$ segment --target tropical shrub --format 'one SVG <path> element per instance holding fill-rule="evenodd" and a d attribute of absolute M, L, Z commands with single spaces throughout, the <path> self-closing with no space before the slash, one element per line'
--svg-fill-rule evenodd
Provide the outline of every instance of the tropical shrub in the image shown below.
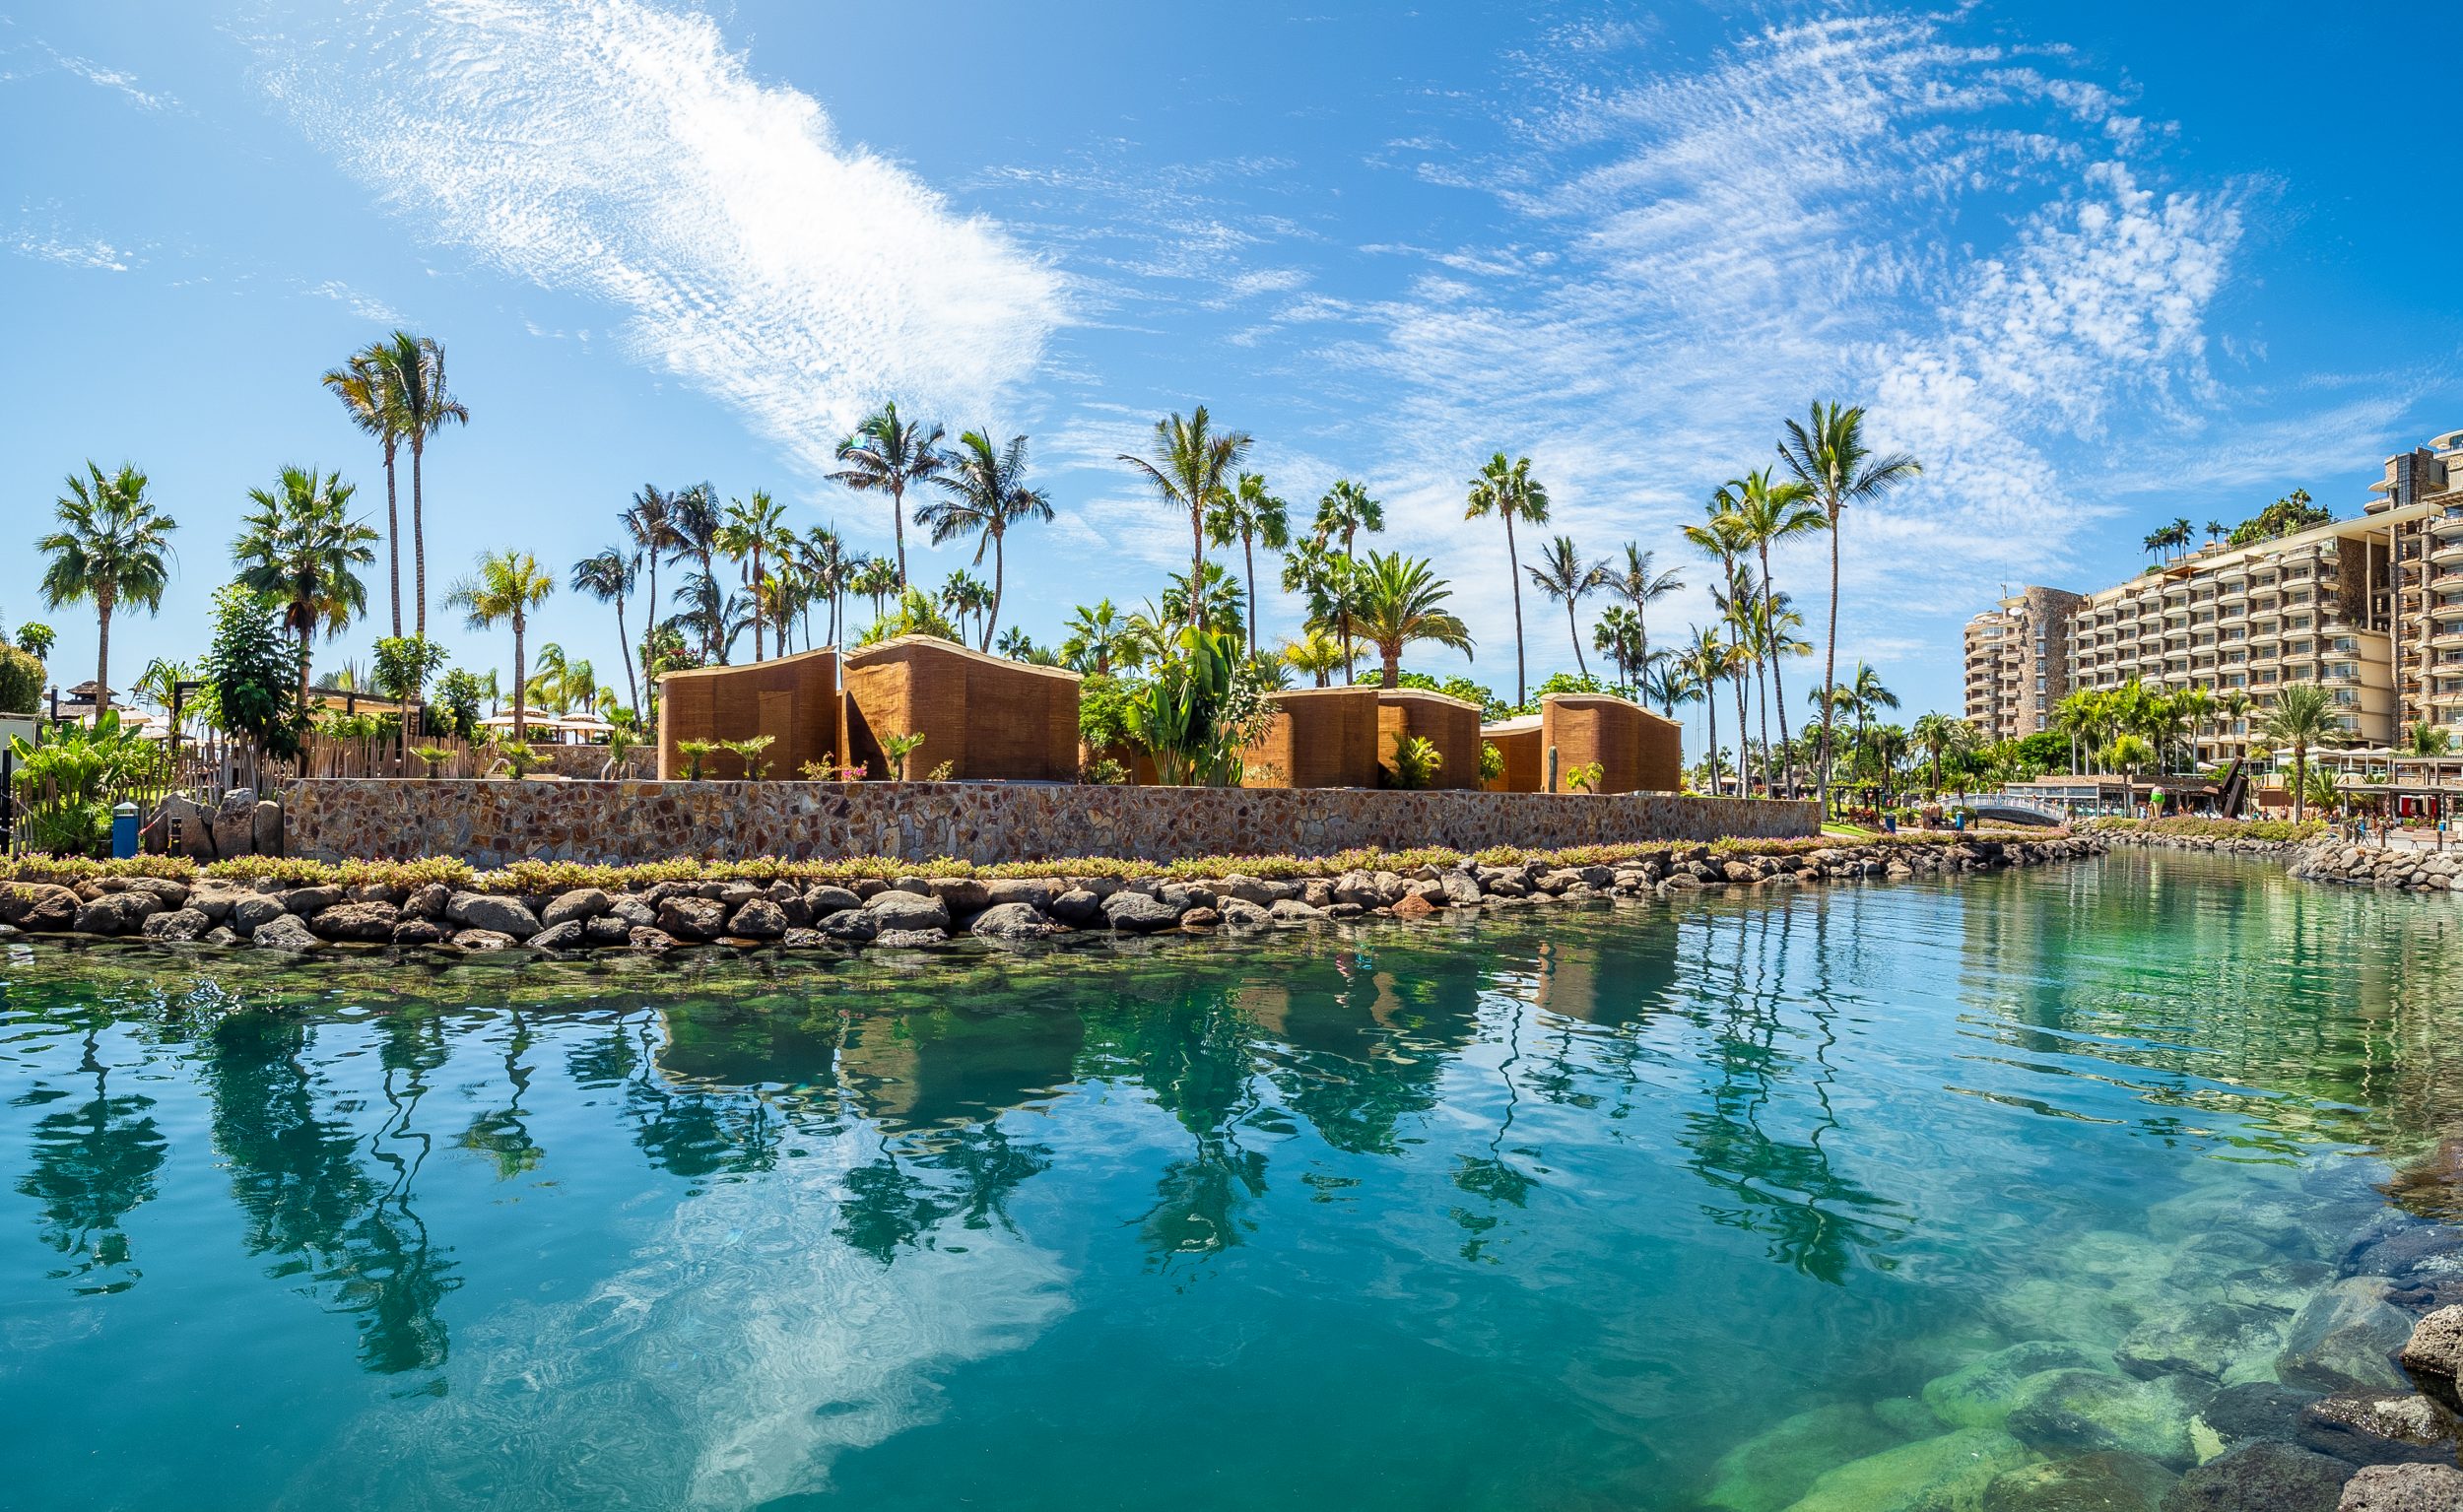
<path fill-rule="evenodd" d="M 1421 790 L 1431 787 L 1443 763 L 1441 754 L 1433 742 L 1426 738 L 1398 734 L 1395 739 L 1393 758 L 1386 768 L 1393 786 L 1406 790 Z"/>
<path fill-rule="evenodd" d="M 926 737 L 920 732 L 902 732 L 884 736 L 881 742 L 886 758 L 891 768 L 894 780 L 902 782 L 908 780 L 908 760 L 924 743 Z"/>
<path fill-rule="evenodd" d="M 108 842 L 112 801 L 122 791 L 164 776 L 164 752 L 132 727 L 123 725 L 116 710 L 104 709 L 90 726 L 66 725 L 39 732 L 34 742 L 13 736 L 9 744 L 17 766 L 11 781 L 25 816 L 27 843 L 33 849 L 61 855 L 90 854 Z"/>
<path fill-rule="evenodd" d="M 1498 780 L 1504 775 L 1505 761 L 1501 749 L 1494 742 L 1483 740 L 1480 756 L 1480 774 L 1484 782 Z"/>
<path fill-rule="evenodd" d="M 716 743 L 706 740 L 686 740 L 678 742 L 677 750 L 686 759 L 685 781 L 702 781 L 704 762 L 718 749 Z"/>
<path fill-rule="evenodd" d="M 519 779 L 547 764 L 548 758 L 540 753 L 528 742 L 508 739 L 498 744 L 495 749 L 514 778 Z"/>
<path fill-rule="evenodd" d="M 1078 779 L 1082 784 L 1097 785 L 1125 785 L 1131 781 L 1131 772 L 1122 762 L 1108 757 L 1096 757 L 1081 768 Z"/>
<path fill-rule="evenodd" d="M 200 667 L 210 697 L 211 719 L 216 728 L 246 741 L 265 756 L 289 756 L 297 754 L 303 721 L 298 701 L 298 663 L 295 649 L 285 641 L 276 605 L 240 583 L 231 583 L 218 592 L 213 612 L 214 631 Z"/>
<path fill-rule="evenodd" d="M 764 754 L 774 742 L 775 736 L 765 734 L 751 737 L 717 743 L 721 748 L 738 756 L 742 763 L 744 778 L 757 781 L 766 778 L 770 763 L 763 759 Z"/>
<path fill-rule="evenodd" d="M 411 755 L 424 764 L 426 776 L 433 777 L 443 764 L 454 758 L 455 753 L 449 749 L 431 745 L 423 745 L 412 750 Z"/>
<path fill-rule="evenodd" d="M 904 635 L 925 635 L 964 644 L 964 637 L 933 600 L 917 589 L 908 586 L 891 614 L 874 622 L 859 638 L 858 646 L 868 646 Z"/>
<path fill-rule="evenodd" d="M 1265 729 L 1275 713 L 1266 686 L 1246 669 L 1237 637 L 1190 625 L 1179 630 L 1151 683 L 1140 690 L 1134 709 L 1134 735 L 1155 756 L 1160 783 L 1175 786 L 1236 786 L 1242 778 L 1242 754 Z"/>
<path fill-rule="evenodd" d="M 1565 782 L 1570 790 L 1596 794 L 1605 776 L 1604 763 L 1594 762 L 1575 764 L 1564 773 Z"/>
<path fill-rule="evenodd" d="M 37 711 L 46 676 L 45 664 L 32 653 L 14 646 L 0 645 L 0 714 L 30 714 Z"/>

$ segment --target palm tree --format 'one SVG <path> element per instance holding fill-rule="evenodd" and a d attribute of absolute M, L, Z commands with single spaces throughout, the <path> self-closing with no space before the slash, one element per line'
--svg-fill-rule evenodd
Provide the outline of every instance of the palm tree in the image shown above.
<path fill-rule="evenodd" d="M 1777 599 L 1771 574 L 1770 554 L 1771 546 L 1828 529 L 1828 518 L 1811 502 L 1811 490 L 1801 479 L 1774 481 L 1767 468 L 1753 470 L 1728 485 L 1737 537 L 1757 554 L 1765 597 Z M 1779 705 L 1785 781 L 1792 791 L 1794 782 L 1792 754 L 1786 748 L 1783 682 L 1776 654 L 1770 657 L 1772 695 Z"/>
<path fill-rule="evenodd" d="M 1339 669 L 1347 670 L 1355 658 L 1337 638 L 1318 628 L 1305 629 L 1300 639 L 1286 642 L 1280 653 L 1283 661 L 1295 671 L 1311 676 L 1315 687 L 1321 689 L 1331 687 L 1331 674 Z"/>
<path fill-rule="evenodd" d="M 1942 789 L 1941 763 L 1945 756 L 1958 746 L 1961 730 L 1965 728 L 1964 720 L 1937 712 L 1927 712 L 1916 719 L 1910 728 L 1910 733 L 1917 746 L 1925 752 L 1931 764 L 1932 788 L 1937 795 Z"/>
<path fill-rule="evenodd" d="M 1647 666 L 1650 661 L 1646 616 L 1647 605 L 1681 590 L 1685 585 L 1677 569 L 1658 570 L 1655 566 L 1655 553 L 1639 548 L 1638 543 L 1630 541 L 1623 547 L 1624 560 L 1623 568 L 1611 567 L 1608 588 L 1625 599 L 1632 608 L 1638 646 L 1635 666 Z"/>
<path fill-rule="evenodd" d="M 1362 485 L 1350 480 L 1338 480 L 1318 502 L 1312 523 L 1312 534 L 1320 545 L 1329 545 L 1339 538 L 1343 557 L 1356 557 L 1356 538 L 1359 533 L 1381 533 L 1385 526 L 1381 503 L 1369 495 Z"/>
<path fill-rule="evenodd" d="M 1029 520 L 1051 521 L 1054 512 L 1046 492 L 1026 487 L 1028 437 L 1020 433 L 996 448 L 987 429 L 965 431 L 956 450 L 944 454 L 943 465 L 932 481 L 947 496 L 917 508 L 913 522 L 930 530 L 934 546 L 969 536 L 978 538 L 972 564 L 979 566 L 988 544 L 994 558 L 995 573 L 989 597 L 989 613 L 982 625 L 982 649 L 988 650 L 998 621 L 1005 585 L 1005 535 L 1012 524 Z"/>
<path fill-rule="evenodd" d="M 1577 614 L 1578 601 L 1608 584 L 1608 572 L 1604 563 L 1583 561 L 1572 538 L 1560 534 L 1544 550 L 1540 561 L 1526 570 L 1531 581 L 1549 597 L 1563 602 L 1567 610 L 1569 634 L 1575 651 L 1578 674 L 1587 677 Z"/>
<path fill-rule="evenodd" d="M 2143 737 L 2132 733 L 2123 733 L 2114 737 L 2103 754 L 2103 759 L 2108 766 L 2121 772 L 2124 777 L 2124 814 L 2134 807 L 2134 775 L 2157 756 L 2155 751 Z"/>
<path fill-rule="evenodd" d="M 1516 518 L 1535 525 L 1548 521 L 1549 498 L 1544 487 L 1530 476 L 1530 459 L 1526 456 L 1509 464 L 1503 452 L 1497 452 L 1469 487 L 1465 519 L 1479 518 L 1494 513 L 1503 520 L 1508 551 L 1508 579 L 1514 611 L 1516 653 L 1516 707 L 1528 703 L 1523 622 L 1519 596 L 1520 569 L 1514 540 L 1514 525 Z"/>
<path fill-rule="evenodd" d="M 1735 650 L 1714 626 L 1695 626 L 1693 641 L 1679 657 L 1704 705 L 1706 717 L 1706 757 L 1712 792 L 1717 792 L 1719 783 L 1719 747 L 1716 739 L 1717 699 L 1714 690 L 1718 683 L 1729 676 Z"/>
<path fill-rule="evenodd" d="M 673 596 L 689 606 L 682 618 L 694 622 L 700 631 L 702 662 L 724 664 L 735 633 L 729 622 L 727 596 L 714 575 L 718 535 L 724 524 L 724 513 L 711 487 L 705 482 L 675 493 L 669 499 L 670 564 L 691 560 L 699 566 Z"/>
<path fill-rule="evenodd" d="M 2205 525 L 2210 547 L 2220 545 L 2229 533 L 2229 527 L 2220 521 L 2212 519 Z"/>
<path fill-rule="evenodd" d="M 1753 676 L 1758 686 L 1762 652 L 1758 641 L 1759 620 L 1758 589 L 1751 566 L 1740 564 L 1731 571 L 1729 590 L 1712 592 L 1713 607 L 1720 611 L 1731 650 L 1729 665 L 1738 720 L 1740 794 L 1754 744 L 1748 736 L 1746 684 L 1748 676 Z M 1765 793 L 1769 791 L 1768 752 L 1765 725 L 1764 739 L 1761 743 L 1764 759 L 1763 781 Z"/>
<path fill-rule="evenodd" d="M 1206 513 L 1206 531 L 1211 543 L 1227 547 L 1235 537 L 1242 544 L 1248 606 L 1247 623 L 1248 649 L 1252 659 L 1257 653 L 1254 549 L 1261 543 L 1271 552 L 1284 552 L 1290 545 L 1287 502 L 1270 493 L 1261 474 L 1241 473 L 1233 490 L 1222 495 Z"/>
<path fill-rule="evenodd" d="M 147 477 L 125 463 L 108 478 L 90 460 L 86 476 L 68 475 L 65 493 L 54 504 L 58 528 L 36 539 L 35 549 L 50 558 L 40 585 L 48 609 L 91 599 L 98 614 L 99 636 L 96 678 L 98 710 L 107 705 L 110 624 L 115 609 L 125 603 L 156 614 L 168 579 L 172 552 L 167 541 L 177 522 L 158 512 L 145 496 Z"/>
<path fill-rule="evenodd" d="M 883 619 L 886 599 L 901 590 L 902 582 L 898 565 L 887 558 L 869 559 L 850 576 L 847 586 L 849 592 L 870 599 L 872 606 L 872 620 L 876 625 Z"/>
<path fill-rule="evenodd" d="M 476 571 L 455 583 L 443 601 L 446 608 L 463 610 L 469 629 L 482 632 L 507 624 L 513 634 L 512 690 L 515 741 L 526 736 L 525 672 L 525 638 L 528 615 L 554 592 L 554 579 L 540 568 L 533 555 L 505 550 L 482 553 L 476 560 Z"/>
<path fill-rule="evenodd" d="M 647 613 L 641 651 L 642 674 L 650 686 L 653 704 L 656 697 L 656 673 L 651 664 L 651 642 L 657 631 L 662 602 L 657 592 L 656 575 L 661 559 L 679 545 L 675 522 L 674 495 L 646 483 L 619 517 L 627 539 L 645 572 Z"/>
<path fill-rule="evenodd" d="M 1815 401 L 1805 424 L 1789 421 L 1778 451 L 1794 478 L 1808 487 L 1811 499 L 1823 512 L 1830 534 L 1830 599 L 1825 646 L 1824 686 L 1834 685 L 1839 594 L 1839 540 L 1841 515 L 1848 506 L 1873 503 L 1900 485 L 1920 475 L 1921 465 L 1907 453 L 1874 456 L 1861 438 L 1865 410 Z M 1818 795 L 1827 807 L 1831 757 L 1833 747 L 1832 720 L 1826 704 L 1820 748 Z"/>
<path fill-rule="evenodd" d="M 1434 575 L 1429 561 L 1396 554 L 1371 554 L 1360 566 L 1360 589 L 1356 609 L 1361 634 L 1376 646 L 1382 663 L 1381 688 L 1398 689 L 1402 651 L 1411 642 L 1428 641 L 1472 655 L 1473 641 L 1462 620 L 1440 606 L 1450 597 L 1450 586 Z"/>
<path fill-rule="evenodd" d="M 1633 611 L 1624 605 L 1611 605 L 1600 614 L 1594 625 L 1594 646 L 1610 658 L 1617 671 L 1619 684 L 1630 690 L 1634 687 L 1642 664 L 1641 633 L 1638 620 Z"/>
<path fill-rule="evenodd" d="M 990 589 L 963 568 L 951 572 L 938 595 L 938 603 L 947 613 L 963 638 L 966 621 L 972 616 L 979 621 L 991 603 Z"/>
<path fill-rule="evenodd" d="M 711 537 L 713 548 L 740 564 L 741 578 L 751 593 L 756 610 L 752 618 L 755 662 L 764 660 L 763 585 L 767 577 L 764 567 L 765 556 L 775 560 L 793 550 L 794 534 L 785 523 L 785 509 L 763 491 L 756 490 L 750 500 L 731 500 Z"/>
<path fill-rule="evenodd" d="M 386 480 L 389 602 L 392 637 L 402 635 L 400 553 L 397 499 L 397 453 L 403 434 L 399 405 L 387 377 L 388 369 L 382 342 L 351 355 L 344 366 L 327 370 L 319 381 L 342 402 L 355 427 L 379 441 Z"/>
<path fill-rule="evenodd" d="M 862 559 L 849 552 L 833 527 L 816 526 L 810 527 L 795 546 L 795 563 L 815 598 L 828 606 L 826 642 L 833 646 L 839 644 L 841 605 L 850 579 Z M 807 609 L 805 628 L 806 649 L 811 650 L 813 644 Z"/>
<path fill-rule="evenodd" d="M 898 587 L 902 589 L 908 581 L 903 545 L 903 495 L 909 487 L 927 481 L 936 474 L 944 461 L 939 445 L 945 433 L 942 427 L 900 421 L 894 401 L 887 403 L 837 445 L 835 458 L 846 466 L 828 476 L 853 491 L 888 493 L 893 513 Z"/>
<path fill-rule="evenodd" d="M 256 510 L 243 517 L 242 530 L 231 547 L 241 584 L 283 605 L 284 629 L 300 637 L 298 686 L 300 708 L 306 708 L 312 638 L 320 627 L 329 639 L 342 633 L 365 610 L 366 589 L 356 569 L 372 564 L 375 531 L 346 514 L 355 490 L 335 473 L 320 475 L 312 468 L 285 467 L 273 490 L 253 489 L 247 495 Z"/>
<path fill-rule="evenodd" d="M 2304 822 L 2308 752 L 2312 746 L 2328 742 L 2336 732 L 2332 714 L 2332 699 L 2326 689 L 2314 682 L 2288 685 L 2278 692 L 2273 706 L 2266 715 L 2263 730 L 2271 743 L 2290 746 L 2294 752 L 2296 823 Z"/>
<path fill-rule="evenodd" d="M 427 441 L 448 426 L 468 424 L 469 409 L 450 393 L 446 379 L 442 347 L 435 340 L 397 330 L 368 354 L 383 366 L 383 384 L 391 400 L 394 427 L 411 447 L 413 479 L 412 533 L 414 552 L 415 635 L 425 638 L 426 584 L 424 539 L 423 460 Z"/>
<path fill-rule="evenodd" d="M 1651 666 L 1645 670 L 1642 690 L 1646 701 L 1658 704 L 1663 714 L 1671 720 L 1675 720 L 1677 706 L 1701 699 L 1701 687 L 1688 662 L 1681 655 L 1662 652 L 1657 654 Z"/>
<path fill-rule="evenodd" d="M 1127 627 L 1112 601 L 1105 597 L 1093 607 L 1077 606 L 1065 626 L 1060 652 L 1065 663 L 1082 674 L 1109 676 L 1116 662 L 1127 665 L 1129 647 Z"/>
<path fill-rule="evenodd" d="M 1361 565 L 1349 557 L 1330 551 L 1326 543 L 1312 538 L 1295 543 L 1285 559 L 1282 575 L 1283 591 L 1302 597 L 1307 622 L 1327 626 L 1346 654 L 1342 664 L 1349 684 L 1357 658 L 1353 643 L 1354 618 L 1353 608 Z"/>
<path fill-rule="evenodd" d="M 1242 587 L 1220 562 L 1206 562 L 1198 591 L 1204 608 L 1201 620 L 1209 629 L 1237 638 L 1241 633 L 1247 608 Z M 1184 573 L 1170 573 L 1160 601 L 1160 612 L 1165 621 L 1182 620 L 1189 615 L 1189 577 Z"/>
<path fill-rule="evenodd" d="M 1898 709 L 1900 701 L 1897 694 L 1885 686 L 1871 667 L 1860 660 L 1857 664 L 1854 677 L 1841 690 L 1857 722 L 1856 743 L 1860 753 L 1864 748 L 1869 725 L 1881 709 Z"/>
<path fill-rule="evenodd" d="M 1158 423 L 1152 458 L 1120 453 L 1118 460 L 1129 464 L 1145 478 L 1165 504 L 1188 511 L 1193 541 L 1192 581 L 1203 581 L 1205 559 L 1205 514 L 1230 488 L 1253 439 L 1248 433 L 1236 430 L 1216 432 L 1205 406 L 1199 405 L 1185 421 L 1176 413 Z M 1188 608 L 1190 625 L 1200 625 L 1204 605 L 1194 596 Z"/>
<path fill-rule="evenodd" d="M 625 626 L 624 607 L 637 580 L 638 559 L 611 546 L 575 562 L 568 581 L 571 591 L 613 605 L 619 629 L 620 646 L 627 675 L 630 705 L 638 718 L 641 708 L 632 653 Z"/>

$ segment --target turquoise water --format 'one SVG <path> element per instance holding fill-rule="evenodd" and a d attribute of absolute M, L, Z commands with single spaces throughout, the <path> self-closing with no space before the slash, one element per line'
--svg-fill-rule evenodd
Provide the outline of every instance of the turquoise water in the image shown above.
<path fill-rule="evenodd" d="M 268 967 L 105 948 L 19 952 L 0 978 L 0 1401 L 7 1507 L 1697 1508 L 1776 1512 L 1831 1466 L 1951 1431 L 1919 1398 L 1926 1383 L 2008 1344 L 2051 1339 L 2107 1353 L 2136 1322 L 2199 1300 L 2218 1231 L 2258 1235 L 2230 1264 L 2276 1277 L 2382 1210 L 2386 1170 L 2463 1115 L 2453 902 L 2300 887 L 2265 865 L 2124 855 L 2074 867 L 1975 879 L 1503 914 L 1490 921 L 1231 944 L 815 963 Z M 2273 1345 L 2218 1364 L 2226 1381 L 2268 1375 Z"/>

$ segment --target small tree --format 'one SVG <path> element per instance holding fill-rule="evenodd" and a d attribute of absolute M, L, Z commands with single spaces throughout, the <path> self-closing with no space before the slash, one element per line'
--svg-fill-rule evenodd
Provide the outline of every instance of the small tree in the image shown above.
<path fill-rule="evenodd" d="M 298 753 L 303 718 L 297 697 L 297 662 L 280 625 L 278 607 L 241 584 L 232 583 L 216 594 L 212 641 L 199 666 L 210 696 L 214 727 L 248 744 L 252 768 L 270 756 L 291 756 Z"/>
<path fill-rule="evenodd" d="M 14 646 L 0 645 L 0 714 L 30 714 L 37 711 L 46 676 L 45 664 L 35 655 Z"/>
<path fill-rule="evenodd" d="M 476 739 L 480 727 L 481 707 L 487 696 L 486 681 L 467 669 L 455 669 L 444 674 L 437 688 L 437 704 L 446 732 L 467 743 Z"/>
<path fill-rule="evenodd" d="M 924 734 L 911 732 L 887 735 L 882 740 L 883 750 L 897 781 L 908 781 L 908 766 L 910 757 L 925 742 Z"/>
<path fill-rule="evenodd" d="M 400 704 L 401 716 L 397 721 L 399 742 L 406 753 L 410 710 L 424 701 L 428 682 L 442 669 L 449 656 L 443 647 L 435 642 L 417 635 L 381 637 L 374 645 L 372 679 L 377 690 Z"/>

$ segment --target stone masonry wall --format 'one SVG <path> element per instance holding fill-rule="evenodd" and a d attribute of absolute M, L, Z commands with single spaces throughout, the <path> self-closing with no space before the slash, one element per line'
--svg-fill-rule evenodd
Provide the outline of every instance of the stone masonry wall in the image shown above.
<path fill-rule="evenodd" d="M 485 869 L 527 858 L 621 864 L 679 857 L 822 859 L 852 856 L 948 857 L 982 864 L 1080 857 L 1166 860 L 1217 855 L 1325 855 L 1356 847 L 1447 847 L 1467 852 L 1501 845 L 1556 849 L 1588 844 L 1810 836 L 1818 827 L 1815 804 L 1639 793 L 1606 796 L 1439 791 L 1188 789 L 1031 784 L 587 781 L 568 782 L 445 779 L 328 779 L 295 781 L 285 790 L 286 851 L 293 856 L 330 860 L 457 856 Z"/>

